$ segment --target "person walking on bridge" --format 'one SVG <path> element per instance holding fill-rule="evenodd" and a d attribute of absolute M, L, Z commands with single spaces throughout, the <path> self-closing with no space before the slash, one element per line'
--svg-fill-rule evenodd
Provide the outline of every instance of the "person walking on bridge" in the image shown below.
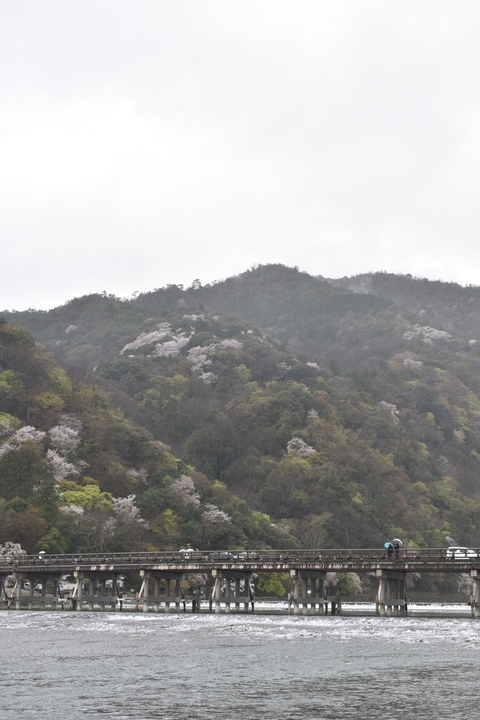
<path fill-rule="evenodd" d="M 387 551 L 387 555 L 389 559 L 390 558 L 393 556 L 394 545 L 390 542 L 385 542 L 384 545 Z"/>
<path fill-rule="evenodd" d="M 396 538 L 393 541 L 393 546 L 395 553 L 395 558 L 398 558 L 399 556 L 400 547 L 401 547 L 403 543 L 402 542 L 400 539 Z"/>

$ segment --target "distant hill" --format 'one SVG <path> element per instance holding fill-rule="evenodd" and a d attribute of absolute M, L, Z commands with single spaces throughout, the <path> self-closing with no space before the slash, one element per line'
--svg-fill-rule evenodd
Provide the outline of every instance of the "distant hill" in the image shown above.
<path fill-rule="evenodd" d="M 82 422 L 82 452 L 90 467 L 73 482 L 87 488 L 91 474 L 101 491 L 116 497 L 138 496 L 135 502 L 148 526 L 141 542 L 155 547 L 184 542 L 243 547 L 256 543 L 276 547 L 291 543 L 307 546 L 374 546 L 395 535 L 419 546 L 439 546 L 447 535 L 464 544 L 480 546 L 480 335 L 480 289 L 383 273 L 329 280 L 280 265 L 266 265 L 204 287 L 197 281 L 188 288 L 172 285 L 123 301 L 108 295 L 84 296 L 48 312 L 5 313 L 9 334 L 23 327 L 55 356 L 55 364 L 73 386 L 77 383 L 104 398 L 88 411 L 89 423 L 66 398 L 60 412 L 79 416 Z M 155 471 L 155 462 L 141 449 L 163 447 L 169 471 Z M 123 425 L 112 458 L 101 437 L 120 421 Z M 24 409 L 17 412 L 0 393 L 0 410 L 12 414 L 19 425 L 31 422 Z M 213 529 L 204 527 L 210 504 L 229 517 Z M 38 416 L 34 424 L 46 433 L 61 415 Z M 150 479 L 144 484 L 125 479 L 145 470 Z M 20 372 L 12 362 L 2 372 Z M 4 499 L 12 503 L 12 483 Z M 176 498 L 184 492 L 183 505 Z"/>

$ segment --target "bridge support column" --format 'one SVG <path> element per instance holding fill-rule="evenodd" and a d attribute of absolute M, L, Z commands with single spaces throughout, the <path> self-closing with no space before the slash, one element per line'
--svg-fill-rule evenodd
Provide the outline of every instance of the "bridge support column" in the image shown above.
<path fill-rule="evenodd" d="M 22 591 L 22 579 L 17 577 L 16 576 L 14 591 L 15 591 L 16 605 L 16 609 L 19 610 L 21 609 Z"/>
<path fill-rule="evenodd" d="M 44 610 L 48 605 L 53 609 L 57 609 L 58 597 L 58 585 L 61 578 L 61 574 L 49 571 L 43 572 L 22 572 L 14 570 L 12 574 L 14 579 L 14 587 L 8 598 L 8 607 L 10 607 L 14 600 L 16 609 L 22 609 L 22 606 L 32 610 L 35 606 L 39 606 Z M 22 592 L 25 588 L 25 581 L 29 581 L 29 587 L 28 591 Z M 47 584 L 52 585 L 52 593 L 47 593 L 48 589 Z M 6 591 L 4 587 L 3 591 L 6 597 L 7 595 Z M 38 591 L 38 586 L 41 586 L 40 591 Z"/>
<path fill-rule="evenodd" d="M 76 575 L 76 585 L 72 594 L 72 610 L 80 610 L 82 605 L 83 597 L 83 576 L 79 575 Z"/>
<path fill-rule="evenodd" d="M 376 603 L 376 614 L 382 616 L 403 616 L 407 615 L 406 580 L 406 571 L 397 571 L 377 569 L 376 573 L 378 580 L 378 585 Z"/>
<path fill-rule="evenodd" d="M 7 588 L 7 583 L 9 575 L 2 573 L 0 576 L 0 608 L 4 602 L 7 602 L 7 606 L 9 606 L 9 594 Z"/>
<path fill-rule="evenodd" d="M 324 583 L 326 572 L 305 569 L 289 570 L 293 581 L 293 614 L 299 614 L 301 608 L 303 614 L 312 613 L 324 614 Z"/>
<path fill-rule="evenodd" d="M 213 569 L 212 574 L 215 578 L 215 582 L 213 590 L 213 598 L 215 605 L 215 613 L 220 613 L 220 605 L 222 598 L 222 588 L 223 590 L 223 601 L 225 605 L 225 612 L 230 613 L 232 604 L 238 611 L 243 603 L 244 608 L 244 612 L 248 612 L 250 602 L 254 611 L 254 600 L 251 582 L 253 571 L 222 569 Z"/>
<path fill-rule="evenodd" d="M 474 619 L 480 619 L 480 571 L 475 569 L 471 571 L 471 575 L 473 582 L 473 587 L 471 599 L 471 612 Z"/>
<path fill-rule="evenodd" d="M 149 580 L 149 576 L 144 578 L 140 591 L 139 595 L 142 596 L 143 602 L 143 612 L 146 613 L 149 611 L 149 587 L 150 583 Z"/>
<path fill-rule="evenodd" d="M 95 605 L 100 606 L 103 611 L 108 604 L 113 612 L 117 605 L 117 598 L 116 594 L 121 573 L 100 569 L 100 570 L 80 571 L 76 570 L 73 574 L 76 579 L 76 586 L 72 595 L 72 607 L 77 610 L 81 610 L 83 602 L 87 602 L 93 611 Z M 106 584 L 108 580 L 112 582 L 112 592 L 107 594 Z"/>
<path fill-rule="evenodd" d="M 184 611 L 185 611 L 185 602 L 181 583 L 184 576 L 183 572 L 153 570 L 141 570 L 139 575 L 143 578 L 141 587 L 137 599 L 137 605 L 143 604 L 143 612 L 149 612 L 151 605 L 158 612 L 163 604 L 164 612 L 169 612 L 171 604 L 175 604 L 176 613 L 180 611 L 182 602 Z M 172 582 L 175 585 L 173 595 L 171 588 Z M 153 584 L 153 594 L 151 591 Z"/>
<path fill-rule="evenodd" d="M 215 576 L 213 592 L 213 596 L 215 613 L 220 613 L 221 594 L 221 590 L 222 578 L 220 573 Z M 214 570 L 213 572 L 214 576 L 216 574 Z"/>
<path fill-rule="evenodd" d="M 386 580 L 381 574 L 379 577 L 378 573 L 382 571 L 377 571 L 378 583 L 377 596 L 375 608 L 377 615 L 386 615 L 387 613 L 386 596 L 386 592 L 385 588 L 386 584 Z"/>

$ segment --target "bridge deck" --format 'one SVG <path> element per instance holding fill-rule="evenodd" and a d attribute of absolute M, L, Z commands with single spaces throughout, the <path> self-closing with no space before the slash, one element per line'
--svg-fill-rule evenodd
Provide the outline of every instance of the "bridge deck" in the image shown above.
<path fill-rule="evenodd" d="M 462 573 L 480 570 L 480 550 L 473 550 L 477 557 L 449 557 L 446 549 L 401 549 L 398 556 L 389 556 L 386 551 L 375 549 L 338 549 L 304 550 L 215 551 L 167 552 L 98 553 L 54 554 L 27 555 L 15 558 L 0 558 L 0 574 L 8 574 L 12 571 L 41 574 L 47 571 L 55 573 L 66 574 L 81 570 L 117 572 L 124 573 L 129 571 L 152 570 L 188 573 L 207 572 L 217 569 L 262 572 L 284 572 L 301 569 L 328 572 L 374 572 L 379 569 L 412 572 L 451 572 Z"/>

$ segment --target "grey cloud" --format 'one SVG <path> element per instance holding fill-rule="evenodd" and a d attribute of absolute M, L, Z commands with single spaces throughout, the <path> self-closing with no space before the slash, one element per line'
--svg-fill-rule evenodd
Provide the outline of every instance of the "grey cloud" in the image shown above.
<path fill-rule="evenodd" d="M 340 0 L 334 3 L 305 2 L 139 1 L 68 2 L 47 0 L 5 4 L 0 29 L 0 196 L 2 255 L 0 308 L 47 307 L 88 292 L 107 290 L 121 296 L 173 282 L 208 281 L 242 271 L 254 262 L 284 262 L 326 277 L 382 269 L 476 284 L 479 224 L 476 206 L 479 183 L 479 8 L 476 2 Z"/>

